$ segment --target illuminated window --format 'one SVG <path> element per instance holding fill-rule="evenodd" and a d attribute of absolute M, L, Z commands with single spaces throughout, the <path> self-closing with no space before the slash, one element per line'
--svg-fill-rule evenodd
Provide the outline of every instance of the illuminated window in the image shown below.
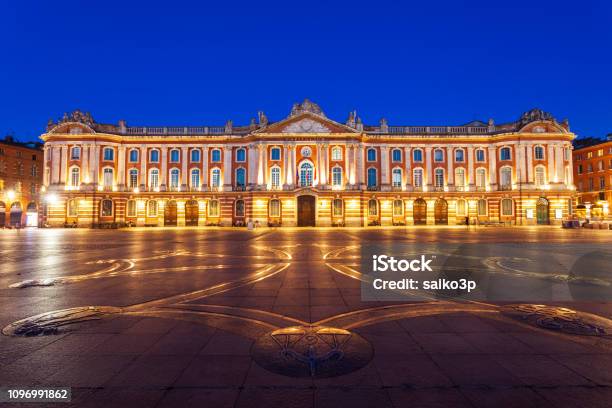
<path fill-rule="evenodd" d="M 340 167 L 334 167 L 332 170 L 332 185 L 335 186 L 341 186 L 342 184 L 342 168 Z"/>
<path fill-rule="evenodd" d="M 126 216 L 132 218 L 137 216 L 137 205 L 136 200 L 129 200 L 128 199 L 127 204 Z"/>
<path fill-rule="evenodd" d="M 392 171 L 392 186 L 395 187 L 401 187 L 402 185 L 402 169 L 398 168 L 394 168 Z"/>
<path fill-rule="evenodd" d="M 413 172 L 413 181 L 414 187 L 420 188 L 423 184 L 423 170 L 421 169 L 414 169 Z"/>
<path fill-rule="evenodd" d="M 457 216 L 465 216 L 466 214 L 466 201 L 462 199 L 458 199 L 456 204 L 457 208 L 456 209 Z"/>
<path fill-rule="evenodd" d="M 281 205 L 280 200 L 276 199 L 273 199 L 269 201 L 269 216 L 272 217 L 280 217 L 281 215 Z"/>
<path fill-rule="evenodd" d="M 72 199 L 68 201 L 67 206 L 67 216 L 70 217 L 78 217 L 78 200 L 76 199 Z"/>
<path fill-rule="evenodd" d="M 214 168 L 211 172 L 211 187 L 217 188 L 220 187 L 220 182 L 221 180 L 220 175 L 221 177 L 220 169 L 218 168 Z"/>
<path fill-rule="evenodd" d="M 70 181 L 70 185 L 74 187 L 78 187 L 80 184 L 80 169 L 77 167 L 73 167 L 71 170 L 70 177 L 71 177 Z"/>
<path fill-rule="evenodd" d="M 486 186 L 486 170 L 483 168 L 480 168 L 476 169 L 476 187 L 480 189 L 484 189 Z"/>
<path fill-rule="evenodd" d="M 504 167 L 500 169 L 501 178 L 500 183 L 502 187 L 506 188 L 510 188 L 512 183 L 512 169 L 509 167 Z"/>
<path fill-rule="evenodd" d="M 501 201 L 502 215 L 505 216 L 511 216 L 513 213 L 513 203 L 512 199 L 502 199 Z"/>
<path fill-rule="evenodd" d="M 434 174 L 434 182 L 435 187 L 440 188 L 444 186 L 444 170 L 440 168 L 436 168 Z"/>
<path fill-rule="evenodd" d="M 455 171 L 455 185 L 459 187 L 463 187 L 466 185 L 465 170 L 464 168 L 456 168 Z"/>
<path fill-rule="evenodd" d="M 281 184 L 281 176 L 280 178 L 281 169 L 276 166 L 271 168 L 270 172 L 271 186 L 274 188 L 279 188 Z"/>
<path fill-rule="evenodd" d="M 159 187 L 159 170 L 157 169 L 152 169 L 150 172 L 149 181 L 149 185 L 151 189 L 155 189 Z"/>
<path fill-rule="evenodd" d="M 199 169 L 192 169 L 191 172 L 191 179 L 190 177 L 191 183 L 191 188 L 194 189 L 198 189 L 200 186 L 200 173 Z"/>
<path fill-rule="evenodd" d="M 543 166 L 536 166 L 535 171 L 535 182 L 536 186 L 540 187 L 545 185 L 545 170 Z"/>
<path fill-rule="evenodd" d="M 370 199 L 368 202 L 368 215 L 371 216 L 377 216 L 378 214 L 378 204 L 376 200 L 374 199 Z"/>
<path fill-rule="evenodd" d="M 404 208 L 403 201 L 399 199 L 393 201 L 393 216 L 403 216 Z"/>
<path fill-rule="evenodd" d="M 245 204 L 244 200 L 240 199 L 235 201 L 235 216 L 238 217 L 244 217 L 245 215 Z"/>
<path fill-rule="evenodd" d="M 170 187 L 173 191 L 174 190 L 178 189 L 180 181 L 180 173 L 179 169 L 171 169 L 170 174 Z"/>
<path fill-rule="evenodd" d="M 333 162 L 334 161 L 338 161 L 342 160 L 342 148 L 337 146 L 333 148 L 332 147 L 332 151 L 331 153 Z"/>
<path fill-rule="evenodd" d="M 343 203 L 342 199 L 337 198 L 332 201 L 332 213 L 334 217 L 341 217 L 343 214 Z"/>
<path fill-rule="evenodd" d="M 149 200 L 147 203 L 147 216 L 150 217 L 157 217 L 158 215 L 158 204 L 156 200 Z"/>
<path fill-rule="evenodd" d="M 101 216 L 104 217 L 109 217 L 113 216 L 113 204 L 112 200 L 108 199 L 103 199 L 101 202 Z"/>
<path fill-rule="evenodd" d="M 481 216 L 486 216 L 487 214 L 487 201 L 484 199 L 479 199 L 478 202 L 478 215 Z"/>
<path fill-rule="evenodd" d="M 211 217 L 219 217 L 220 210 L 219 205 L 219 201 L 215 199 L 209 201 L 208 212 L 208 216 Z"/>
<path fill-rule="evenodd" d="M 544 158 L 544 148 L 541 146 L 536 146 L 534 149 L 534 155 L 536 160 L 543 160 Z"/>
<path fill-rule="evenodd" d="M 108 188 L 113 186 L 114 178 L 114 172 L 112 168 L 104 168 L 103 173 L 103 185 Z"/>
<path fill-rule="evenodd" d="M 136 169 L 130 169 L 129 172 L 129 186 L 130 188 L 134 188 L 138 187 L 138 170 Z"/>
<path fill-rule="evenodd" d="M 304 162 L 300 167 L 300 186 L 303 187 L 308 187 L 313 185 L 313 168 L 311 164 L 307 162 Z"/>
<path fill-rule="evenodd" d="M 71 160 L 80 160 L 81 154 L 81 148 L 79 147 L 72 147 L 71 152 Z"/>

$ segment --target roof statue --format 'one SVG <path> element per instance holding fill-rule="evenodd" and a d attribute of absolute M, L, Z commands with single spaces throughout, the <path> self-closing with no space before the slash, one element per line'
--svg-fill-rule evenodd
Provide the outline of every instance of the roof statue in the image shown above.
<path fill-rule="evenodd" d="M 309 112 L 325 117 L 325 115 L 319 106 L 319 105 L 313 102 L 306 98 L 302 103 L 295 103 L 292 108 L 290 116 L 295 116 L 305 112 Z"/>

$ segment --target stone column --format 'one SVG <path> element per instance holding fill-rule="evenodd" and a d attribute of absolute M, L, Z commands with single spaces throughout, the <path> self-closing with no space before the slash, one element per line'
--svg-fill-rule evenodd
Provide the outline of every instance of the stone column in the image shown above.
<path fill-rule="evenodd" d="M 381 180 L 382 188 L 389 187 L 390 183 L 389 154 L 389 146 L 385 145 L 380 147 L 381 165 Z"/>
<path fill-rule="evenodd" d="M 559 183 L 564 183 L 564 167 L 563 152 L 563 148 L 561 144 L 557 144 L 555 147 L 555 169 L 556 167 L 555 176 L 555 181 Z"/>
<path fill-rule="evenodd" d="M 258 160 L 258 152 L 256 144 L 249 144 L 248 147 L 248 160 L 247 164 L 248 170 L 248 185 L 253 186 L 257 184 L 258 172 L 259 167 Z"/>
<path fill-rule="evenodd" d="M 551 143 L 547 147 L 547 160 L 548 164 L 547 175 L 547 179 L 549 183 L 554 181 L 555 173 L 555 169 L 554 162 L 555 160 L 554 147 Z"/>
<path fill-rule="evenodd" d="M 432 147 L 426 147 L 425 149 L 426 163 L 426 170 L 425 168 L 426 176 L 426 183 L 422 183 L 430 187 L 433 185 L 433 178 L 432 157 Z"/>
<path fill-rule="evenodd" d="M 209 159 L 209 150 L 208 146 L 204 146 L 202 149 L 202 175 L 201 186 L 203 190 L 207 188 L 208 188 L 209 171 L 208 167 Z"/>
<path fill-rule="evenodd" d="M 520 173 L 520 176 L 518 182 L 522 184 L 527 182 L 527 176 L 526 159 L 525 154 L 526 146 L 524 145 L 519 144 L 517 147 L 518 154 L 517 155 L 517 167 Z"/>
<path fill-rule="evenodd" d="M 360 187 L 358 188 L 363 189 L 365 188 L 365 150 L 364 146 L 360 144 L 358 147 L 358 156 L 357 160 L 358 174 L 358 183 Z"/>
<path fill-rule="evenodd" d="M 323 145 L 322 149 L 323 171 L 322 175 L 323 175 L 322 183 L 325 185 L 330 184 L 329 181 L 329 146 L 327 143 Z"/>
<path fill-rule="evenodd" d="M 453 151 L 455 150 L 451 147 L 447 147 L 446 157 L 447 161 L 447 185 L 449 186 L 453 186 L 454 184 L 454 169 L 453 171 L 454 156 Z"/>
<path fill-rule="evenodd" d="M 162 148 L 161 146 L 161 177 L 160 190 L 164 192 L 167 188 L 167 174 L 168 150 L 167 146 L 163 146 Z"/>
<path fill-rule="evenodd" d="M 470 145 L 467 149 L 467 154 L 468 176 L 468 186 L 469 184 L 468 190 L 473 190 L 473 188 L 471 188 L 475 185 L 474 170 L 475 172 L 474 165 L 475 160 L 474 153 L 474 147 Z"/>
<path fill-rule="evenodd" d="M 117 150 L 118 158 L 118 163 L 117 186 L 120 191 L 122 191 L 126 185 L 125 181 L 126 177 L 125 176 L 125 146 L 119 146 Z"/>
<path fill-rule="evenodd" d="M 43 174 L 43 186 L 48 187 L 50 182 L 49 177 L 49 172 L 47 171 L 48 167 L 49 153 L 49 147 L 44 145 L 43 150 L 43 170 L 42 168 Z"/>
<path fill-rule="evenodd" d="M 147 149 L 145 145 L 141 145 L 139 153 L 140 157 L 140 182 L 141 190 L 144 190 L 148 185 L 147 163 L 149 158 L 147 153 Z"/>
<path fill-rule="evenodd" d="M 94 148 L 89 150 L 91 154 L 90 159 L 91 167 L 90 165 L 91 180 L 96 188 L 99 181 L 100 167 L 99 169 L 100 157 L 100 145 L 94 145 Z"/>
<path fill-rule="evenodd" d="M 224 159 L 223 181 L 224 191 L 232 191 L 232 146 L 224 146 L 224 156 L 223 161 Z"/>
<path fill-rule="evenodd" d="M 67 180 L 66 179 L 67 162 L 68 158 L 68 146 L 64 145 L 61 148 L 61 152 L 60 173 L 60 184 L 65 185 Z"/>
<path fill-rule="evenodd" d="M 345 169 L 344 171 L 346 176 L 345 180 L 346 180 L 344 189 L 345 187 L 346 189 L 346 185 L 350 185 L 354 183 L 351 181 L 353 176 L 352 171 L 351 164 L 352 166 L 352 157 L 353 150 L 351 145 L 345 145 Z"/>
<path fill-rule="evenodd" d="M 265 174 L 267 170 L 265 165 L 266 161 L 266 146 L 262 144 L 257 144 L 258 152 L 258 166 L 257 183 L 260 188 L 263 188 L 265 185 Z"/>
<path fill-rule="evenodd" d="M 285 173 L 286 181 L 286 185 L 292 188 L 294 184 L 294 177 L 295 167 L 294 163 L 295 151 L 295 145 L 285 145 L 285 153 L 287 154 L 286 159 Z"/>
<path fill-rule="evenodd" d="M 289 156 L 288 151 L 289 149 L 287 145 L 284 145 L 283 152 L 282 165 L 281 184 L 283 184 L 283 188 L 285 189 L 287 188 L 287 184 L 288 166 Z M 284 180 L 284 184 L 283 182 L 282 180 Z"/>
<path fill-rule="evenodd" d="M 182 147 L 181 150 L 181 158 L 180 156 L 182 166 L 181 171 L 181 191 L 188 191 L 189 182 L 188 167 L 188 159 L 189 161 L 188 152 L 188 147 Z"/>
<path fill-rule="evenodd" d="M 529 144 L 527 145 L 526 158 L 526 169 L 527 183 L 533 183 L 534 181 L 533 170 L 533 145 Z"/>
<path fill-rule="evenodd" d="M 490 147 L 488 148 L 489 154 L 489 176 L 491 188 L 492 190 L 496 190 L 497 181 L 497 177 L 496 154 L 496 148 L 494 147 Z"/>
<path fill-rule="evenodd" d="M 81 184 L 85 184 L 91 182 L 89 178 L 89 153 L 90 145 L 82 145 L 81 150 L 82 148 L 81 157 Z"/>
<path fill-rule="evenodd" d="M 411 160 L 411 149 L 408 147 L 404 147 L 405 172 L 405 184 L 406 188 L 409 188 L 412 184 Z"/>

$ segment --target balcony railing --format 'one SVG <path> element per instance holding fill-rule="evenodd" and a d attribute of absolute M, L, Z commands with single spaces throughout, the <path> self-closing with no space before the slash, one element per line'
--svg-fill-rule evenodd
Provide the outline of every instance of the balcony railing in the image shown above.
<path fill-rule="evenodd" d="M 388 133 L 393 134 L 487 134 L 496 130 L 495 128 L 472 126 L 388 126 Z M 382 133 L 379 129 L 378 133 Z"/>
<path fill-rule="evenodd" d="M 219 135 L 230 134 L 233 132 L 226 132 L 226 127 L 127 127 L 123 133 L 129 135 Z"/>
<path fill-rule="evenodd" d="M 377 191 L 381 188 L 378 186 L 374 185 L 370 185 L 368 186 L 367 187 L 367 191 Z"/>

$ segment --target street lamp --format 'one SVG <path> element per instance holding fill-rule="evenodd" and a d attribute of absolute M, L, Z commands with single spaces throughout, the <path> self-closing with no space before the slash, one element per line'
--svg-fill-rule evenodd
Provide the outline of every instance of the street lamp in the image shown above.
<path fill-rule="evenodd" d="M 8 199 L 12 201 L 15 197 L 15 192 L 12 190 L 8 190 L 6 194 Z"/>

